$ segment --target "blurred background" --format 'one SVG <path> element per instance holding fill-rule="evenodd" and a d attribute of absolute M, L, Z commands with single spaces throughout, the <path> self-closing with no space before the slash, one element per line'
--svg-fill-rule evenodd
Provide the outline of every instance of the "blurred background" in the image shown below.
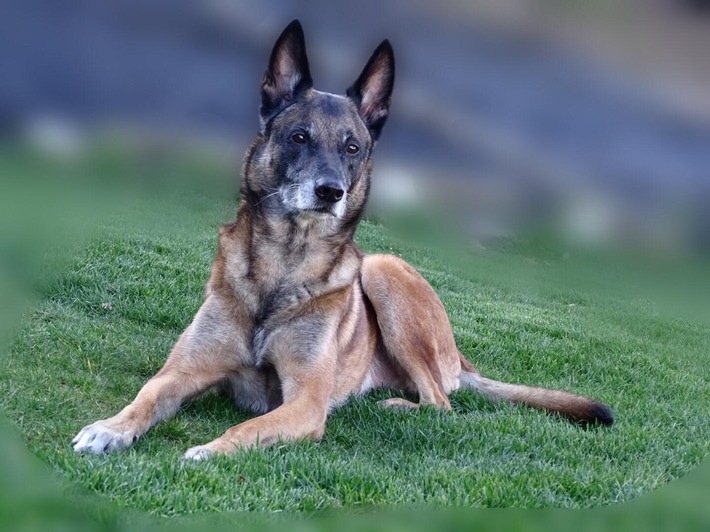
<path fill-rule="evenodd" d="M 707 251 L 710 241 L 710 2 L 703 0 L 624 0 L 366 1 L 208 0 L 193 2 L 125 0 L 115 2 L 20 0 L 2 3 L 0 21 L 0 133 L 6 157 L 9 145 L 64 158 L 85 156 L 100 141 L 124 146 L 126 156 L 195 148 L 232 161 L 233 179 L 238 179 L 239 160 L 258 128 L 259 84 L 273 41 L 292 17 L 302 19 L 317 88 L 341 93 L 354 79 L 375 46 L 386 36 L 394 43 L 398 69 L 391 118 L 376 154 L 374 209 L 384 216 L 393 209 L 443 205 L 461 231 L 479 244 L 536 230 L 583 242 L 618 243 L 669 252 Z"/>

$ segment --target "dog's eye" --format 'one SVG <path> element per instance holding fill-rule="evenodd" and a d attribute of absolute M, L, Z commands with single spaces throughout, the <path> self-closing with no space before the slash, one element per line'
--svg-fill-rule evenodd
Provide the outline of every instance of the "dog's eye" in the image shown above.
<path fill-rule="evenodd" d="M 358 153 L 359 152 L 359 148 L 357 145 L 353 144 L 349 144 L 346 148 L 346 152 L 349 154 L 353 155 Z"/>
<path fill-rule="evenodd" d="M 306 142 L 306 138 L 304 134 L 300 133 L 294 133 L 291 137 L 291 138 L 294 142 L 298 144 L 302 144 Z"/>

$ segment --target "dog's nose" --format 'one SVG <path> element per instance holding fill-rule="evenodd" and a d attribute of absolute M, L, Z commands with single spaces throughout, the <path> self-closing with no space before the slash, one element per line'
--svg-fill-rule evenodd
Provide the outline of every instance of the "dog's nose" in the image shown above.
<path fill-rule="evenodd" d="M 344 191 L 341 184 L 337 181 L 331 180 L 324 180 L 316 183 L 315 190 L 316 196 L 320 199 L 327 202 L 332 203 L 340 201 L 344 195 Z"/>

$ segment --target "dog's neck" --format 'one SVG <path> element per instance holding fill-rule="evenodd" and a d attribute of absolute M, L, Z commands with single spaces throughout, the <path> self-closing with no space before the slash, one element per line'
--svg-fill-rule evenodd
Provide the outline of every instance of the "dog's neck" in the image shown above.
<path fill-rule="evenodd" d="M 361 255 L 353 240 L 351 231 L 344 232 L 339 225 L 340 221 L 332 217 L 315 216 L 308 213 L 302 213 L 297 216 L 276 216 L 260 205 L 256 207 L 242 200 L 235 225 L 247 266 L 245 276 L 258 284 L 275 285 L 285 279 L 297 279 L 304 284 L 327 282 L 328 278 L 340 267 L 339 263 L 344 255 Z"/>

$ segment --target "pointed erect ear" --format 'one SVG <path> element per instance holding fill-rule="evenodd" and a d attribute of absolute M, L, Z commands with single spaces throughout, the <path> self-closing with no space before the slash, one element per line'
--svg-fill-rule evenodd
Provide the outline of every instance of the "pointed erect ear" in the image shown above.
<path fill-rule="evenodd" d="M 266 124 L 273 117 L 292 103 L 299 94 L 313 86 L 307 58 L 303 30 L 299 21 L 294 19 L 284 30 L 274 45 L 267 70 L 263 78 L 261 96 L 262 101 L 260 109 L 262 124 Z"/>
<path fill-rule="evenodd" d="M 356 103 L 360 115 L 370 131 L 373 140 L 377 140 L 388 116 L 391 96 L 394 82 L 394 55 L 393 50 L 388 40 L 384 40 L 377 48 L 356 81 L 347 91 L 347 95 Z"/>

